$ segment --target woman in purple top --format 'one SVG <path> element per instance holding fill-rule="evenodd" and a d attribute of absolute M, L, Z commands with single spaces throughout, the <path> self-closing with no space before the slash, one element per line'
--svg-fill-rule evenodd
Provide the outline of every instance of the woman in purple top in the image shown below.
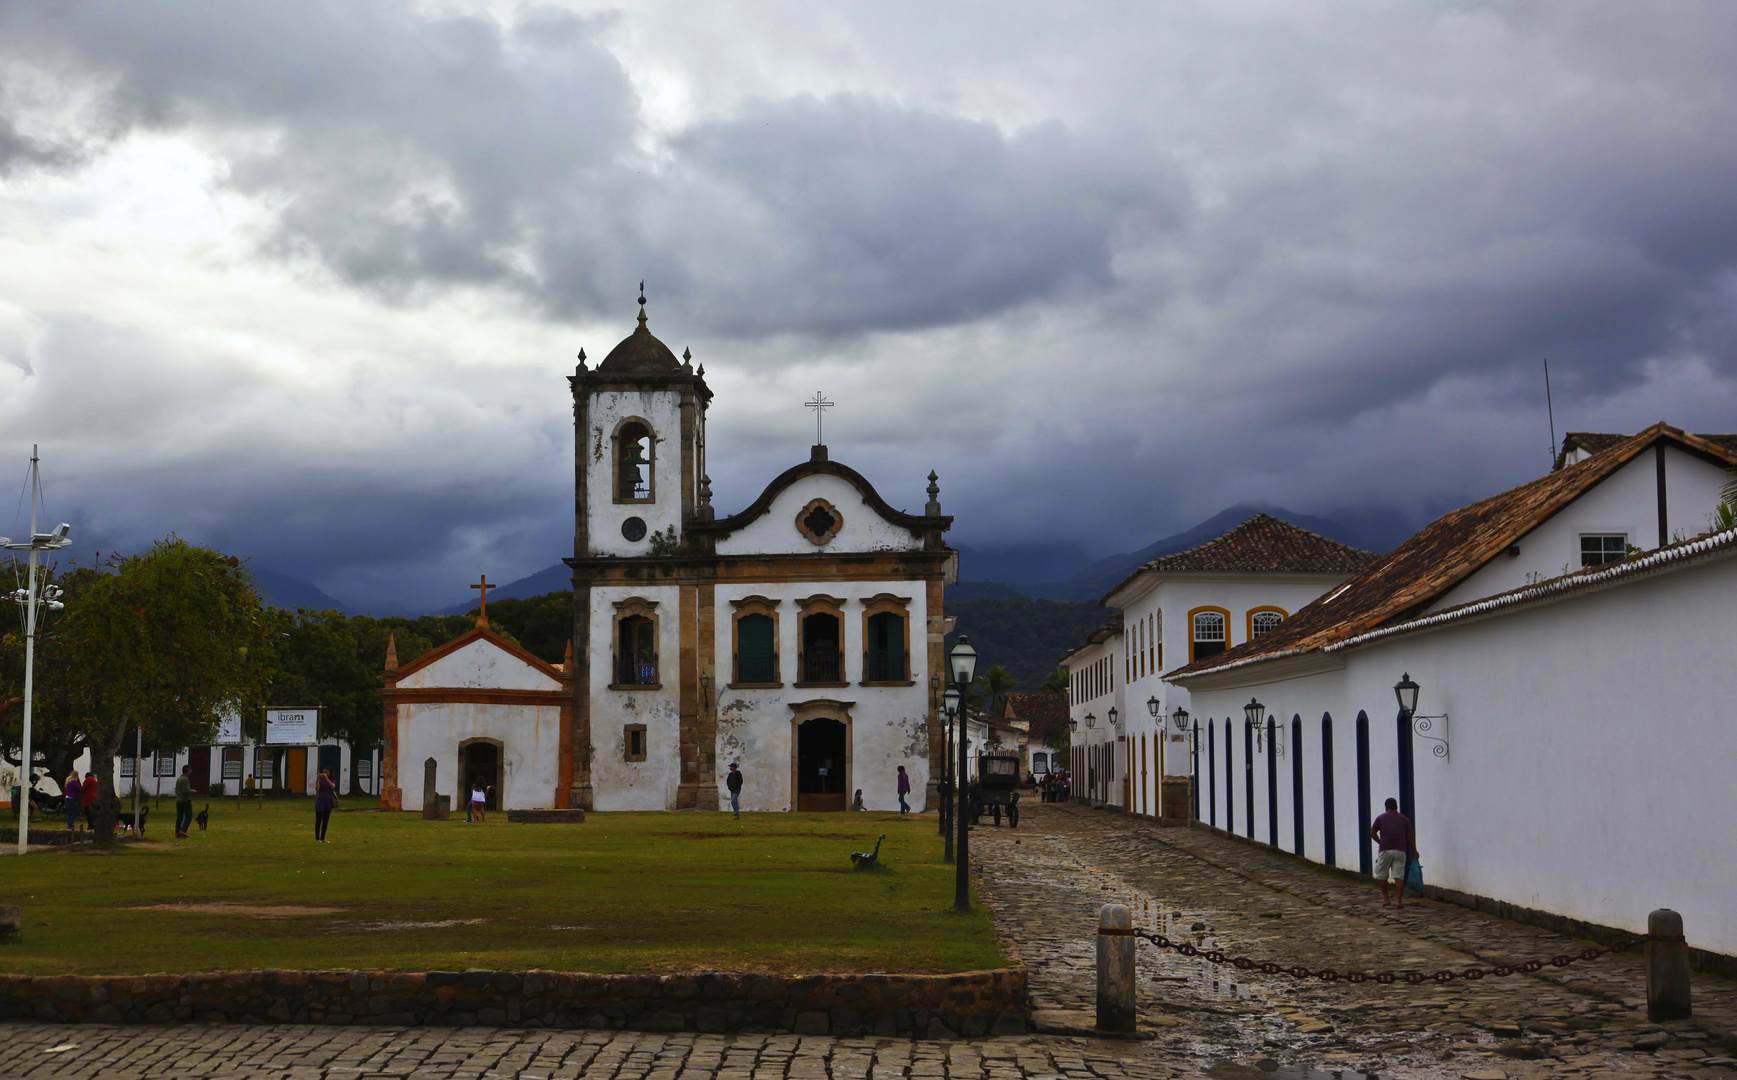
<path fill-rule="evenodd" d="M 315 811 L 315 831 L 317 843 L 327 843 L 326 834 L 330 816 L 337 803 L 336 788 L 329 769 L 322 769 L 316 778 Z"/>
<path fill-rule="evenodd" d="M 909 777 L 904 766 L 900 765 L 897 769 L 897 789 L 900 813 L 907 814 L 909 810 L 907 797 L 911 789 Z"/>

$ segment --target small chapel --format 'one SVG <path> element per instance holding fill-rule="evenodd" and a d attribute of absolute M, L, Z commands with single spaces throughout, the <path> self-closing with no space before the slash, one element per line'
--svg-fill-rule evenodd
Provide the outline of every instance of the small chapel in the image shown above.
<path fill-rule="evenodd" d="M 679 358 L 650 331 L 642 293 L 637 327 L 592 369 L 582 349 L 570 382 L 575 428 L 575 523 L 572 556 L 573 636 L 566 664 L 553 667 L 490 630 L 484 605 L 476 628 L 400 669 L 387 658 L 382 807 L 421 806 L 424 761 L 434 759 L 440 794 L 482 775 L 493 784 L 501 808 L 580 808 L 588 811 L 714 809 L 727 805 L 726 776 L 732 763 L 742 772 L 742 810 L 845 811 L 860 789 L 866 809 L 896 810 L 898 769 L 910 775 L 913 810 L 935 806 L 943 749 L 936 694 L 943 663 L 943 589 L 956 575 L 956 552 L 944 542 L 953 518 L 942 514 L 936 475 L 930 472 L 922 514 L 893 508 L 857 470 L 831 460 L 818 431 L 808 456 L 775 477 L 747 507 L 720 517 L 711 504 L 705 423 L 713 395 L 688 349 Z"/>

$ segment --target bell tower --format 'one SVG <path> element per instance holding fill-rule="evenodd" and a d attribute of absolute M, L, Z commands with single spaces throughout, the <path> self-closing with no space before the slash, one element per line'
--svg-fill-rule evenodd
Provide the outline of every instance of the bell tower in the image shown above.
<path fill-rule="evenodd" d="M 576 518 L 574 556 L 577 560 L 597 556 L 633 557 L 671 553 L 670 546 L 684 543 L 686 522 L 710 516 L 709 485 L 705 479 L 705 413 L 712 395 L 686 349 L 681 359 L 649 331 L 642 282 L 637 329 L 617 344 L 594 370 L 588 369 L 583 351 L 570 382 L 574 398 L 576 466 Z"/>

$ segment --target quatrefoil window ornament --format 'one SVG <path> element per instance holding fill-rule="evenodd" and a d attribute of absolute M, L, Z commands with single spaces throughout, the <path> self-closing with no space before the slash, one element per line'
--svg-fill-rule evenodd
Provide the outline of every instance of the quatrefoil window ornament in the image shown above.
<path fill-rule="evenodd" d="M 798 530 L 815 545 L 822 546 L 830 542 L 837 534 L 843 523 L 842 516 L 832 504 L 823 499 L 813 499 L 797 515 L 796 522 Z"/>

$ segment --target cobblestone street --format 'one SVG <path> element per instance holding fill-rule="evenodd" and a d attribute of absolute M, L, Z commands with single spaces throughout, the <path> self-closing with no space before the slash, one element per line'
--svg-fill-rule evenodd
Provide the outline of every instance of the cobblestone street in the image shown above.
<path fill-rule="evenodd" d="M 1259 958 L 1316 967 L 1431 970 L 1547 957 L 1582 946 L 1561 936 L 1444 904 L 1420 902 L 1400 914 L 1382 908 L 1375 887 L 1203 830 L 1168 829 L 1100 810 L 1029 803 L 1021 829 L 985 827 L 973 833 L 973 850 L 1001 930 L 1015 941 L 1030 969 L 1038 1034 L 959 1041 L 483 1029 L 9 1024 L 0 1026 L 0 1076 L 74 1078 L 360 1078 L 595 1077 L 599 1080 L 955 1080 L 1082 1080 L 1093 1077 L 1298 1077 L 1313 1069 L 1424 1078 L 1625 1077 L 1737 1078 L 1737 985 L 1697 974 L 1694 1021 L 1659 1026 L 1646 1023 L 1639 951 L 1533 975 L 1424 985 L 1329 984 L 1238 972 L 1140 945 L 1141 1033 L 1131 1040 L 1091 1038 L 1096 911 L 1103 902 L 1129 903 L 1138 926 Z"/>

